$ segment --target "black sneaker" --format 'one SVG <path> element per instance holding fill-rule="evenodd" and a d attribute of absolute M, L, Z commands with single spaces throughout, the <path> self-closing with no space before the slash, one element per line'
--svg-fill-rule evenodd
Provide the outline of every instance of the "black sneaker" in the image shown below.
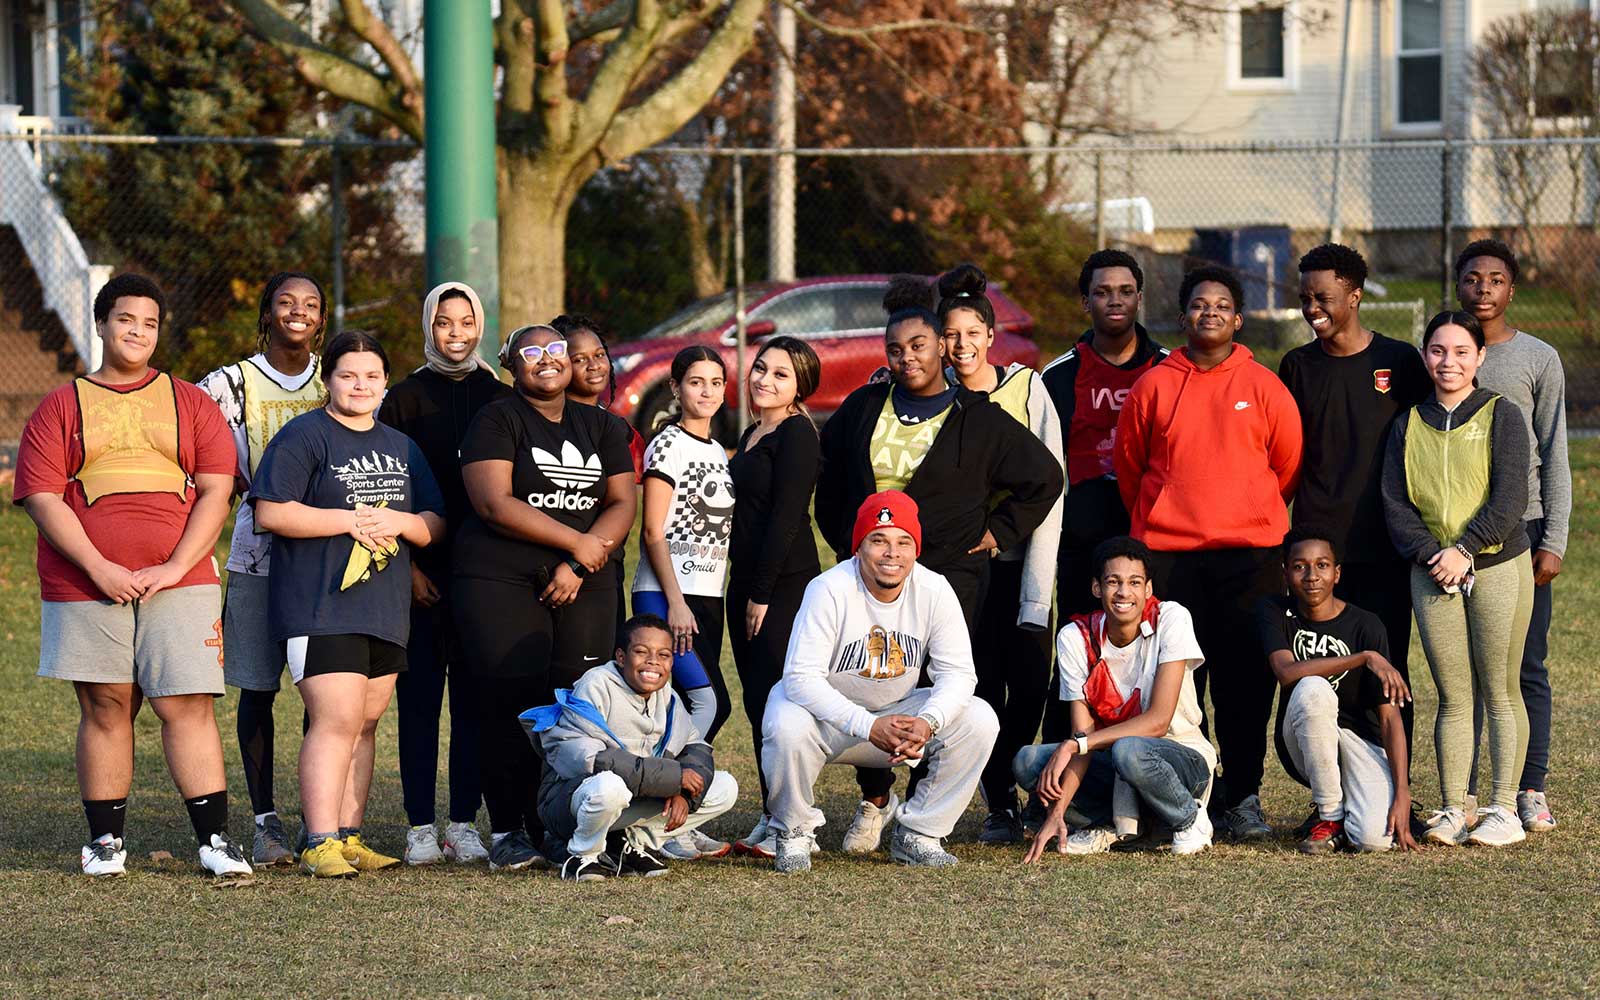
<path fill-rule="evenodd" d="M 561 868 L 561 879 L 581 882 L 604 880 L 617 874 L 617 861 L 609 855 L 602 854 L 591 858 L 574 855 L 568 857 Z"/>
<path fill-rule="evenodd" d="M 1020 816 L 1025 838 L 1032 839 L 1047 817 L 1047 811 L 1042 801 L 1036 794 L 1031 794 Z"/>
<path fill-rule="evenodd" d="M 517 830 L 501 838 L 491 846 L 489 854 L 489 866 L 491 871 L 533 868 L 547 870 L 554 868 L 553 864 L 533 846 L 531 839 L 525 830 Z"/>
<path fill-rule="evenodd" d="M 629 842 L 625 842 L 617 865 L 618 874 L 623 877 L 658 877 L 668 874 L 669 868 L 666 862 L 658 855 L 647 847 Z"/>
<path fill-rule="evenodd" d="M 1015 809 L 1005 809 L 1000 811 L 990 812 L 984 822 L 978 839 L 979 843 L 991 845 L 1003 845 L 1023 842 L 1023 824 Z"/>
<path fill-rule="evenodd" d="M 1228 837 L 1235 842 L 1250 842 L 1263 841 L 1272 837 L 1274 831 L 1265 819 L 1257 795 L 1249 795 L 1236 806 L 1226 811 L 1224 820 Z"/>
<path fill-rule="evenodd" d="M 1313 805 L 1307 817 L 1293 832 L 1294 839 L 1303 840 L 1310 836 L 1312 830 L 1321 819 L 1317 807 Z"/>

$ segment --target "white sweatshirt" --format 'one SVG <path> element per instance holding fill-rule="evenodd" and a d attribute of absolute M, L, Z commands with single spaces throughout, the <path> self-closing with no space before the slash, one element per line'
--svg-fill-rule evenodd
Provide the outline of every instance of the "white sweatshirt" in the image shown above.
<path fill-rule="evenodd" d="M 916 563 L 897 600 L 886 604 L 873 599 L 861 577 L 857 558 L 850 558 L 809 582 L 789 640 L 782 682 L 788 700 L 808 710 L 816 718 L 862 740 L 868 739 L 878 712 L 908 696 L 916 688 L 923 669 L 928 669 L 933 682 L 931 697 L 920 714 L 928 718 L 936 732 L 964 711 L 976 688 L 976 675 L 963 613 L 954 592 L 943 576 Z"/>

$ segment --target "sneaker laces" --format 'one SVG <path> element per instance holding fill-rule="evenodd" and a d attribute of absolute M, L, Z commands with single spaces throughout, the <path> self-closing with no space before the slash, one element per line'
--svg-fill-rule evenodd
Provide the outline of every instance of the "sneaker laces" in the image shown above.
<path fill-rule="evenodd" d="M 1462 810 L 1453 807 L 1436 810 L 1428 818 L 1427 825 L 1431 827 L 1439 824 L 1447 820 L 1464 820 L 1464 814 Z"/>
<path fill-rule="evenodd" d="M 94 859 L 104 861 L 114 860 L 117 850 L 115 840 L 96 840 L 86 846 Z"/>
<path fill-rule="evenodd" d="M 210 846 L 213 850 L 221 852 L 229 860 L 242 862 L 244 860 L 241 848 L 230 839 L 226 833 L 212 835 Z"/>
<path fill-rule="evenodd" d="M 274 815 L 267 820 L 259 829 L 264 835 L 268 841 L 285 849 L 290 849 L 289 839 L 280 819 Z"/>

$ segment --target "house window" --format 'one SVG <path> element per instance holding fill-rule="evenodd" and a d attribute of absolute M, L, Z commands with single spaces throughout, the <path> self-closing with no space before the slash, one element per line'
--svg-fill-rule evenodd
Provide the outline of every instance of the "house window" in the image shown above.
<path fill-rule="evenodd" d="M 1398 0 L 1398 41 L 1396 63 L 1397 122 L 1402 125 L 1438 124 L 1442 119 L 1442 32 L 1440 0 Z"/>
<path fill-rule="evenodd" d="M 1297 35 L 1293 3 L 1267 3 L 1233 5 L 1228 20 L 1228 77 L 1230 90 L 1293 90 L 1297 84 Z"/>

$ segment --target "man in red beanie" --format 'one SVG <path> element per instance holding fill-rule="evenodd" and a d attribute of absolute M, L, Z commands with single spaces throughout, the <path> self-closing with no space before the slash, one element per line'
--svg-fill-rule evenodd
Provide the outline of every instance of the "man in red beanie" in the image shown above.
<path fill-rule="evenodd" d="M 857 512 L 851 538 L 855 554 L 809 583 L 790 638 L 783 678 L 772 690 L 764 716 L 762 762 L 768 781 L 767 804 L 777 836 L 776 869 L 782 873 L 810 870 L 815 830 L 826 821 L 814 803 L 814 782 L 827 762 L 881 768 L 931 761 L 928 772 L 897 816 L 889 856 L 903 865 L 948 866 L 958 861 L 941 846 L 970 802 L 999 730 L 993 708 L 974 696 L 976 677 L 963 611 L 948 581 L 916 561 L 923 542 L 916 503 L 903 492 L 890 490 L 868 496 Z M 933 686 L 916 686 L 925 668 Z"/>

